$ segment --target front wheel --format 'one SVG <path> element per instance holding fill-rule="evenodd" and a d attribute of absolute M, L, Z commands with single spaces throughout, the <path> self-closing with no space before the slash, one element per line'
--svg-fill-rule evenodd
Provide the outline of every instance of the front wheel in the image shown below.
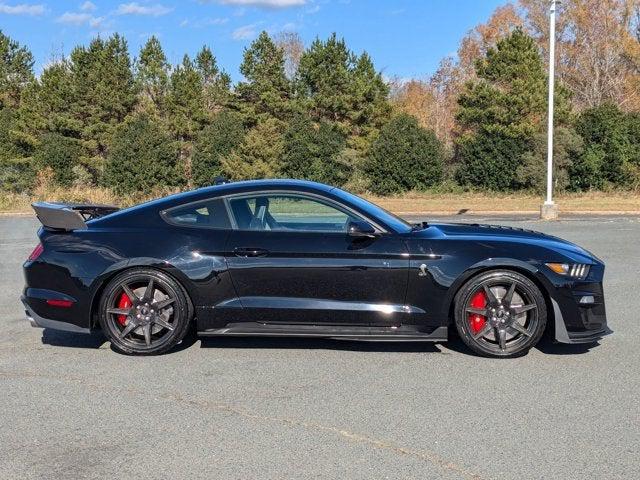
<path fill-rule="evenodd" d="M 514 357 L 523 355 L 538 342 L 544 333 L 547 317 L 545 300 L 538 287 L 526 277 L 516 272 L 505 270 L 498 270 L 484 273 L 472 278 L 457 293 L 455 301 L 455 322 L 460 337 L 469 348 L 480 355 L 492 357 Z"/>
<path fill-rule="evenodd" d="M 148 355 L 164 353 L 179 343 L 184 337 L 189 327 L 192 311 L 186 292 L 174 279 L 160 271 L 140 268 L 123 272 L 111 280 L 105 289 L 100 302 L 99 319 L 102 329 L 116 350 L 126 354 Z"/>

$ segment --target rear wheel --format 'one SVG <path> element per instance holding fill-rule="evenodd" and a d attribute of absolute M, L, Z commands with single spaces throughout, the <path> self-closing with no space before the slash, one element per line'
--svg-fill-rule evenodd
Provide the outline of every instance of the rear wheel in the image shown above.
<path fill-rule="evenodd" d="M 182 340 L 187 332 L 192 314 L 190 304 L 185 291 L 173 278 L 159 271 L 148 269 L 132 269 L 119 274 L 108 284 L 103 293 L 100 304 L 99 318 L 102 329 L 110 340 L 114 348 L 123 353 L 130 354 L 147 355 L 164 353 L 172 348 Z"/>
<path fill-rule="evenodd" d="M 540 340 L 546 325 L 546 306 L 544 298 L 537 286 L 526 277 L 516 272 L 504 270 L 486 272 L 473 278 L 464 285 L 455 297 L 455 321 L 458 332 L 465 344 L 475 352 L 485 356 L 500 357 L 513 357 L 523 355 Z"/>

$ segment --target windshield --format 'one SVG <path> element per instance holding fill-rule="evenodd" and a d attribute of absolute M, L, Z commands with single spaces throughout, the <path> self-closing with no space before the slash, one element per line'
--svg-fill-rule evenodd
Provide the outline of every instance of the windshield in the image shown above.
<path fill-rule="evenodd" d="M 362 210 L 369 216 L 378 219 L 399 233 L 406 233 L 412 230 L 412 225 L 396 215 L 375 204 L 341 189 L 336 188 L 331 191 L 345 200 Z"/>

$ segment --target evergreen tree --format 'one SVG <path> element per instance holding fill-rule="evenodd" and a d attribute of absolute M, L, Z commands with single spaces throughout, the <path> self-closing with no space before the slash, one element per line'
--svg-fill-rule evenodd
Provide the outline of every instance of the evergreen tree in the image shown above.
<path fill-rule="evenodd" d="M 169 82 L 169 65 L 159 40 L 155 36 L 151 36 L 142 48 L 138 59 L 136 63 L 136 74 L 135 78 L 143 109 L 158 114 L 163 114 L 165 110 L 167 94 Z"/>
<path fill-rule="evenodd" d="M 292 108 L 290 100 L 291 92 L 291 86 L 285 74 L 285 61 L 283 51 L 277 47 L 267 33 L 263 31 L 255 41 L 245 50 L 240 70 L 245 78 L 245 82 L 240 82 L 236 88 L 240 101 L 242 110 L 246 116 L 248 125 L 254 125 L 261 120 L 270 118 L 285 119 L 290 113 Z"/>
<path fill-rule="evenodd" d="M 369 55 L 365 52 L 357 58 L 352 74 L 352 103 L 350 111 L 350 119 L 358 132 L 366 134 L 382 126 L 388 119 L 390 112 L 390 105 L 387 100 L 389 88 L 383 79 L 381 73 L 377 72 Z"/>
<path fill-rule="evenodd" d="M 7 192 L 24 194 L 30 192 L 34 185 L 36 177 L 36 171 L 31 157 L 16 157 L 9 159 L 0 159 L 0 192 Z"/>
<path fill-rule="evenodd" d="M 273 118 L 269 118 L 259 124 L 247 133 L 239 147 L 229 155 L 221 159 L 222 169 L 226 176 L 233 180 L 272 178 L 279 176 L 281 160 L 284 151 L 283 123 Z"/>
<path fill-rule="evenodd" d="M 591 179 L 584 171 L 577 179 L 582 184 L 574 183 L 577 188 L 601 187 L 605 181 L 615 184 L 625 183 L 625 168 L 632 156 L 632 147 L 627 126 L 628 125 L 626 115 L 617 106 L 610 104 L 605 104 L 601 106 L 585 110 L 578 118 L 576 124 L 576 129 L 585 142 L 585 153 L 587 157 L 576 165 L 577 169 L 581 168 L 581 163 L 597 163 Z"/>
<path fill-rule="evenodd" d="M 572 127 L 560 126 L 555 129 L 554 137 L 553 170 L 554 191 L 559 192 L 564 191 L 570 186 L 571 172 L 574 167 L 574 161 L 582 155 L 583 149 L 583 140 Z M 516 172 L 517 181 L 519 186 L 542 193 L 546 190 L 547 134 L 540 132 L 535 135 L 532 149 L 526 151 L 522 156 L 521 163 Z"/>
<path fill-rule="evenodd" d="M 457 139 L 457 155 L 460 165 L 457 175 L 459 181 L 464 184 L 500 190 L 517 188 L 516 172 L 524 153 L 533 146 L 535 134 L 542 129 L 545 116 L 547 88 L 543 63 L 534 40 L 519 29 L 515 29 L 509 36 L 499 41 L 495 47 L 488 50 L 485 58 L 479 59 L 476 65 L 477 82 L 467 84 L 458 101 L 460 107 L 457 118 L 463 134 Z M 565 92 L 560 87 L 556 103 L 556 117 L 558 125 L 566 121 L 568 111 Z"/>
<path fill-rule="evenodd" d="M 115 128 L 131 113 L 135 102 L 135 91 L 130 59 L 125 38 L 115 34 L 106 40 L 99 38 L 92 40 L 88 48 L 76 47 L 70 56 L 72 79 L 73 85 L 68 100 L 73 120 L 79 123 L 82 144 L 91 160 L 91 166 L 96 172 L 100 171 L 102 161 L 105 157 Z"/>
<path fill-rule="evenodd" d="M 380 73 L 376 71 L 370 57 L 366 52 L 359 56 L 350 51 L 343 39 L 338 39 L 335 33 L 325 41 L 316 39 L 307 51 L 303 52 L 298 69 L 297 92 L 299 100 L 315 121 L 327 121 L 339 124 L 344 132 L 350 135 L 350 144 L 364 153 L 381 126 L 389 119 L 390 107 L 387 97 L 389 90 Z"/>
<path fill-rule="evenodd" d="M 25 192 L 30 189 L 33 183 L 35 175 L 30 160 L 27 156 L 28 152 L 17 142 L 15 137 L 17 125 L 17 113 L 13 108 L 5 107 L 0 110 L 0 191 L 9 191 L 19 193 Z"/>
<path fill-rule="evenodd" d="M 34 61 L 31 52 L 25 47 L 8 37 L 0 29 L 0 190 L 10 190 L 14 192 L 22 192 L 29 189 L 33 181 L 33 171 L 27 157 L 31 152 L 29 145 L 24 143 L 20 134 L 20 117 L 19 112 L 22 96 L 29 84 L 34 83 L 33 68 Z"/>
<path fill-rule="evenodd" d="M 176 67 L 171 76 L 171 86 L 169 98 L 170 123 L 172 130 L 180 140 L 193 140 L 205 122 L 205 114 L 203 108 L 203 91 L 202 80 L 193 63 L 189 57 L 185 55 L 181 64 Z"/>
<path fill-rule="evenodd" d="M 191 153 L 192 143 L 206 122 L 206 116 L 203 103 L 203 86 L 201 77 L 190 58 L 185 54 L 181 65 L 176 66 L 171 76 L 171 87 L 168 101 L 169 109 L 169 124 L 172 132 L 179 143 L 180 160 L 188 186 L 192 183 Z"/>
<path fill-rule="evenodd" d="M 383 195 L 403 192 L 409 190 L 420 190 L 437 184 L 443 177 L 444 151 L 443 146 L 432 131 L 420 127 L 416 118 L 406 114 L 400 114 L 394 118 L 382 128 L 379 137 L 373 142 L 365 166 L 365 170 L 370 180 L 369 188 L 372 192 Z"/>
<path fill-rule="evenodd" d="M 19 153 L 13 140 L 11 131 L 15 128 L 15 121 L 16 113 L 11 108 L 0 109 L 0 160 L 6 160 L 18 156 Z"/>
<path fill-rule="evenodd" d="M 211 50 L 206 46 L 204 46 L 196 56 L 195 63 L 196 69 L 200 75 L 203 87 L 203 93 L 204 107 L 205 111 L 209 116 L 213 116 L 230 104 L 232 100 L 231 88 L 231 77 L 225 72 L 220 70 L 217 65 L 217 61 Z"/>
<path fill-rule="evenodd" d="M 71 138 L 80 139 L 83 131 L 83 124 L 81 119 L 73 116 L 72 103 L 74 87 L 74 81 L 70 63 L 63 60 L 51 64 L 45 68 L 39 79 L 31 82 L 23 91 L 22 100 L 19 111 L 18 128 L 21 142 L 32 148 L 38 145 L 40 135 L 47 133 L 57 133 Z"/>
<path fill-rule="evenodd" d="M 34 153 L 34 161 L 37 169 L 49 168 L 53 171 L 55 183 L 62 186 L 70 186 L 73 182 L 74 178 L 73 167 L 79 164 L 80 150 L 79 141 L 56 133 L 46 133 L 40 140 L 39 144 Z"/>
<path fill-rule="evenodd" d="M 50 153 L 59 159 L 51 164 L 43 158 L 34 160 L 33 168 L 51 167 L 54 172 L 54 179 L 58 184 L 69 185 L 73 179 L 72 169 L 79 162 L 86 160 L 87 155 L 80 142 L 83 130 L 83 124 L 81 119 L 74 117 L 72 109 L 73 87 L 73 78 L 69 61 L 62 60 L 51 64 L 45 68 L 39 79 L 33 79 L 22 91 L 20 106 L 16 115 L 14 127 L 11 133 L 17 149 L 22 150 L 22 155 L 26 157 L 36 154 L 42 156 Z M 18 162 L 18 170 L 29 176 L 31 169 L 23 169 L 22 162 Z M 42 143 L 53 141 L 54 146 L 47 146 Z M 32 185 L 33 181 L 28 181 L 23 185 Z"/>
<path fill-rule="evenodd" d="M 282 159 L 282 174 L 286 177 L 311 180 L 334 185 L 342 185 L 346 180 L 347 173 L 346 166 L 337 160 L 338 155 L 344 148 L 346 139 L 343 133 L 333 125 L 323 121 L 317 127 L 308 116 L 297 115 L 289 124 L 284 136 L 284 153 Z"/>
<path fill-rule="evenodd" d="M 338 39 L 335 33 L 324 42 L 319 39 L 314 40 L 309 49 L 301 56 L 298 68 L 298 89 L 312 115 L 315 120 L 325 119 L 329 121 L 340 122 L 346 122 L 352 112 L 352 107 L 355 102 L 353 96 L 352 69 L 356 59 L 353 53 L 348 49 L 344 40 Z"/>
<path fill-rule="evenodd" d="M 151 117 L 145 114 L 140 114 L 127 120 L 118 128 L 114 134 L 106 164 L 104 179 L 105 184 L 118 194 L 140 194 L 144 196 L 164 188 L 181 186 L 184 182 L 181 170 L 177 164 L 177 152 L 175 146 L 168 133 L 163 130 L 160 124 Z"/>
<path fill-rule="evenodd" d="M 627 115 L 627 129 L 630 145 L 630 149 L 629 162 L 636 167 L 640 167 L 640 112 L 632 112 Z"/>
<path fill-rule="evenodd" d="M 33 68 L 34 62 L 33 57 L 28 48 L 21 45 L 7 36 L 0 29 L 0 109 L 9 107 L 14 109 L 18 107 L 20 102 L 20 96 L 23 89 L 33 78 Z"/>
<path fill-rule="evenodd" d="M 199 186 L 211 185 L 215 177 L 223 174 L 221 159 L 231 154 L 233 150 L 239 146 L 243 139 L 244 133 L 242 118 L 235 112 L 223 111 L 215 116 L 210 124 L 201 131 L 194 146 L 192 165 L 193 179 L 194 185 Z"/>

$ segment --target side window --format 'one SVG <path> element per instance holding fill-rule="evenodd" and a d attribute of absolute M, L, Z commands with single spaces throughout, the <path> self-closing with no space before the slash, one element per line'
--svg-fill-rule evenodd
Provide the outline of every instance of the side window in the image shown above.
<path fill-rule="evenodd" d="M 182 226 L 187 226 L 204 227 L 220 229 L 230 229 L 231 226 L 224 202 L 220 199 L 215 199 L 170 209 L 163 214 L 165 220 L 170 223 Z"/>
<path fill-rule="evenodd" d="M 297 231 L 330 232 L 346 232 L 348 222 L 357 219 L 357 217 L 342 210 L 318 200 L 304 196 L 281 194 L 261 195 L 231 199 L 229 203 L 239 229 L 248 230 Z"/>

